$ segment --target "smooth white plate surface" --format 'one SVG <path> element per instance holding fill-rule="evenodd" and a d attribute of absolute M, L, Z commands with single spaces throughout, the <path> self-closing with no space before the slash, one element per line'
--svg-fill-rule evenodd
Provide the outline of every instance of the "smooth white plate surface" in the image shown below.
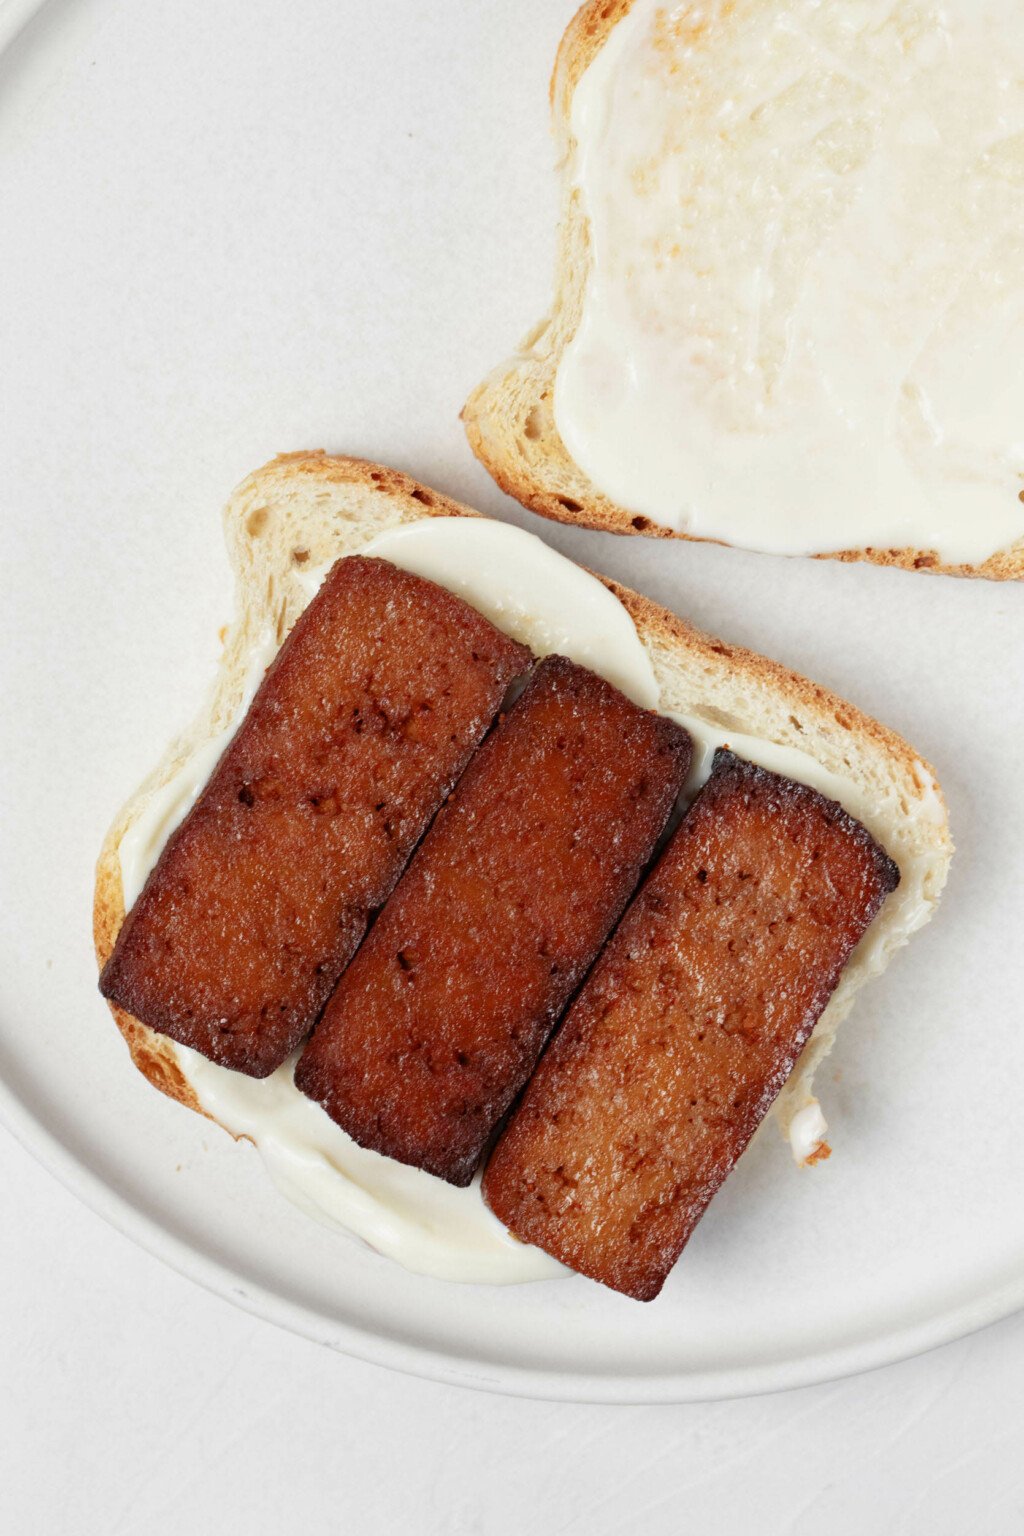
<path fill-rule="evenodd" d="M 540 523 L 502 497 L 470 457 L 456 416 L 467 391 L 543 310 L 548 298 L 555 199 L 545 115 L 546 74 L 572 3 L 450 4 L 440 8 L 382 0 L 372 6 L 274 0 L 52 0 L 0 57 L 0 526 L 5 632 L 0 662 L 0 1089 L 5 1117 L 43 1159 L 106 1216 L 184 1271 L 254 1311 L 358 1355 L 470 1385 L 598 1400 L 669 1400 L 771 1389 L 867 1367 L 960 1334 L 1024 1302 L 1024 1155 L 1017 1104 L 1024 1067 L 1020 780 L 1024 589 L 592 535 Z M 837 1153 L 825 1167 L 799 1174 L 773 1130 L 759 1137 L 702 1225 L 660 1301 L 642 1308 L 578 1279 L 500 1291 L 425 1281 L 310 1223 L 275 1194 L 255 1153 L 158 1096 L 133 1070 L 96 990 L 89 927 L 92 865 L 106 823 L 205 687 L 231 600 L 217 513 L 233 483 L 275 451 L 317 445 L 390 461 L 485 510 L 546 534 L 557 547 L 636 586 L 702 624 L 808 671 L 904 732 L 935 764 L 947 790 L 959 852 L 940 916 L 863 996 L 820 1083 Z"/>

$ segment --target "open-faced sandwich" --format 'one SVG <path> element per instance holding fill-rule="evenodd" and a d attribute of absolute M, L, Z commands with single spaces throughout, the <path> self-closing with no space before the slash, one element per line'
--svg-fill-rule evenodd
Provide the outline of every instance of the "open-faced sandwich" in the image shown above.
<path fill-rule="evenodd" d="M 310 452 L 279 458 L 246 480 L 228 504 L 225 527 L 241 600 L 209 703 L 116 819 L 100 854 L 94 916 L 101 985 L 138 1066 L 164 1092 L 257 1143 L 287 1194 L 419 1271 L 455 1278 L 509 1281 L 571 1268 L 641 1300 L 655 1297 L 708 1203 L 771 1108 L 803 1163 L 827 1156 L 826 1129 L 811 1080 L 857 990 L 933 912 L 952 853 L 942 797 L 931 771 L 900 738 L 837 698 L 770 661 L 706 636 L 638 595 L 577 567 L 522 530 L 482 518 L 388 468 Z"/>
<path fill-rule="evenodd" d="M 768 552 L 832 557 L 1002 579 L 1024 576 L 1024 355 L 1019 345 L 1024 299 L 1024 16 L 1005 0 L 866 0 L 728 0 L 668 5 L 662 0 L 588 0 L 571 22 L 558 53 L 551 93 L 563 193 L 553 311 L 471 396 L 463 413 L 471 445 L 504 490 L 543 515 L 627 534 L 703 539 Z"/>

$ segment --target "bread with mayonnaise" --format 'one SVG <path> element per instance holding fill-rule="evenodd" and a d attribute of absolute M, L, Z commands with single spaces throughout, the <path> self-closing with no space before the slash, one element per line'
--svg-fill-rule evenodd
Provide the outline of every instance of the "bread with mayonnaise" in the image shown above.
<path fill-rule="evenodd" d="M 900 868 L 900 888 L 851 960 L 776 1104 L 775 1114 L 787 1134 L 814 1105 L 812 1079 L 857 991 L 933 913 L 945 880 L 952 849 L 944 802 L 932 770 L 898 735 L 824 689 L 763 656 L 716 639 L 612 580 L 600 578 L 631 619 L 657 688 L 659 710 L 683 722 L 692 735 L 785 763 L 790 776 L 808 778 L 866 823 Z M 307 452 L 280 456 L 250 476 L 233 494 L 224 512 L 224 529 L 238 596 L 215 685 L 190 728 L 176 740 L 115 818 L 101 849 L 96 873 L 94 924 L 96 956 L 102 969 L 112 952 L 127 911 L 121 856 L 170 780 L 236 723 L 252 690 L 252 653 L 282 643 L 311 598 L 309 571 L 328 567 L 340 556 L 357 553 L 383 533 L 438 519 L 473 519 L 480 515 L 394 470 L 352 458 Z M 160 1090 L 189 1107 L 204 1113 L 171 1041 L 113 1005 L 114 1018 L 140 1071 Z M 512 534 L 552 558 L 541 542 L 510 528 Z"/>
<path fill-rule="evenodd" d="M 1020 458 L 1024 365 L 1007 338 L 1019 331 L 1024 294 L 1020 233 L 1024 212 L 1024 23 L 1011 9 L 960 0 L 938 11 L 900 0 L 894 6 L 822 6 L 807 0 L 742 0 L 730 5 L 666 7 L 657 0 L 589 0 L 570 22 L 557 56 L 550 89 L 562 191 L 552 310 L 470 395 L 462 414 L 471 447 L 503 490 L 543 516 L 621 534 L 710 540 L 750 549 L 1000 579 L 1024 576 L 1024 465 Z"/>

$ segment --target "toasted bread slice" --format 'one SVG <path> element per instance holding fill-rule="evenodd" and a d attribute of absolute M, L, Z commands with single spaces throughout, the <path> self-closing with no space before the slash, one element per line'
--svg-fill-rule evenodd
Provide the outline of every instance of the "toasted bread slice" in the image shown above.
<path fill-rule="evenodd" d="M 580 80 L 632 8 L 635 0 L 590 0 L 579 9 L 562 38 L 551 81 L 550 96 L 562 193 L 556 264 L 555 297 L 550 314 L 532 328 L 513 355 L 501 364 L 470 394 L 461 414 L 472 450 L 505 492 L 544 517 L 620 534 L 726 543 L 729 539 L 674 530 L 603 492 L 577 462 L 559 434 L 555 413 L 555 384 L 560 364 L 583 319 L 592 255 L 588 210 L 574 171 L 578 146 L 570 123 L 573 97 Z M 1019 537 L 975 564 L 946 561 L 935 548 L 896 547 L 824 548 L 806 551 L 816 557 L 1003 580 L 1024 577 L 1024 539 Z M 693 68 L 695 81 L 716 67 L 715 38 L 735 8 L 727 5 L 713 15 L 679 18 L 678 26 L 690 32 L 681 67 Z M 655 160 L 637 167 L 636 174 L 658 175 Z M 770 4 L 756 0 L 746 9 L 760 14 L 770 9 Z M 841 101 L 833 110 L 841 117 Z"/>
<path fill-rule="evenodd" d="M 827 774 L 838 776 L 873 814 L 866 818 L 901 870 L 901 886 L 876 925 L 878 937 L 869 950 L 854 954 L 777 1104 L 783 1128 L 808 1101 L 811 1077 L 860 985 L 932 914 L 944 883 L 952 850 L 944 803 L 931 770 L 900 737 L 845 702 L 771 660 L 715 640 L 631 590 L 605 582 L 629 613 L 653 665 L 663 711 L 805 753 Z M 218 679 L 201 712 L 115 818 L 98 857 L 94 913 L 95 948 L 101 969 L 110 955 L 126 913 L 120 849 L 158 793 L 193 756 L 236 722 L 246 697 L 248 658 L 268 630 L 281 642 L 311 598 L 303 573 L 360 550 L 383 531 L 428 518 L 479 515 L 395 471 L 357 459 L 307 452 L 281 456 L 251 475 L 232 495 L 224 514 L 224 528 L 238 595 L 238 612 L 228 631 Z M 171 1042 L 115 1007 L 113 1013 L 139 1069 L 165 1093 L 202 1113 Z"/>

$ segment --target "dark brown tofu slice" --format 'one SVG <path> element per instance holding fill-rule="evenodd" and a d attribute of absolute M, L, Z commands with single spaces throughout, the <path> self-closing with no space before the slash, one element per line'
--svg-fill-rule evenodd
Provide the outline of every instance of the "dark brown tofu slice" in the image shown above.
<path fill-rule="evenodd" d="M 383 904 L 427 825 L 492 722 L 510 682 L 532 663 L 528 650 L 503 635 L 466 603 L 436 585 L 378 559 L 340 559 L 292 630 L 197 803 L 172 837 L 124 924 L 99 983 L 104 996 L 139 1020 L 227 1067 L 259 1078 L 271 1073 L 308 1032 L 366 931 L 368 912 Z"/>
<path fill-rule="evenodd" d="M 896 866 L 863 827 L 832 801 L 801 785 L 756 767 L 723 750 L 716 754 L 713 773 L 630 908 L 575 1002 L 493 1153 L 484 1176 L 484 1195 L 495 1214 L 515 1234 L 583 1274 L 639 1300 L 655 1298 L 707 1206 L 733 1167 L 783 1084 L 840 977 L 844 963 L 900 877 Z"/>
<path fill-rule="evenodd" d="M 561 657 L 541 662 L 518 702 L 481 748 L 436 821 L 342 981 L 298 1064 L 295 1081 L 360 1144 L 461 1185 L 468 1184 L 493 1130 L 526 1081 L 552 1028 L 595 957 L 641 876 L 683 784 L 691 755 L 689 738 L 676 724 L 638 707 L 599 677 Z"/>

